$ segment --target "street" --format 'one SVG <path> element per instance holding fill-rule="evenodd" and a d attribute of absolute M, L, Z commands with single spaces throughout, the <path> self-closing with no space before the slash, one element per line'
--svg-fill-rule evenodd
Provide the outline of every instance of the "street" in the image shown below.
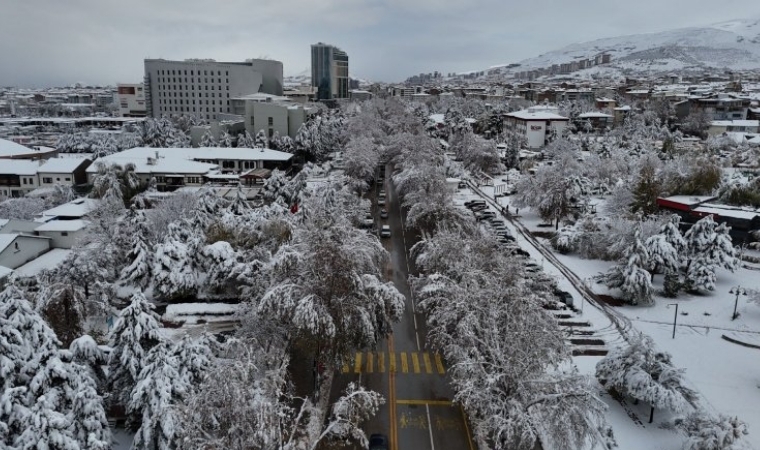
<path fill-rule="evenodd" d="M 332 397 L 337 398 L 349 381 L 359 380 L 366 387 L 382 394 L 386 401 L 376 416 L 365 424 L 366 434 L 381 433 L 388 436 L 391 450 L 413 449 L 418 450 L 475 450 L 470 431 L 463 410 L 458 406 L 451 403 L 453 394 L 446 371 L 445 362 L 440 355 L 426 348 L 426 332 L 423 315 L 418 311 L 408 283 L 409 264 L 407 258 L 412 236 L 406 236 L 400 202 L 390 182 L 390 167 L 383 187 L 387 193 L 387 203 L 388 219 L 381 219 L 373 196 L 373 214 L 378 225 L 389 224 L 392 237 L 383 239 L 383 244 L 390 255 L 389 265 L 386 269 L 386 276 L 406 298 L 406 311 L 400 322 L 394 325 L 392 335 L 379 344 L 378 348 L 358 352 L 352 360 L 338 371 L 334 380 Z M 374 186 L 374 195 L 380 187 Z"/>

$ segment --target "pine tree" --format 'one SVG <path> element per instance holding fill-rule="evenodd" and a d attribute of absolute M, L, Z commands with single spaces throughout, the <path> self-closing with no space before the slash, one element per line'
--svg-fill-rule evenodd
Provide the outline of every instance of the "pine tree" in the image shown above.
<path fill-rule="evenodd" d="M 268 140 L 266 132 L 263 128 L 257 132 L 257 133 L 254 140 L 254 148 L 267 148 L 268 144 Z"/>
<path fill-rule="evenodd" d="M 189 385 L 194 385 L 200 383 L 212 365 L 214 356 L 209 341 L 215 339 L 208 335 L 204 335 L 199 338 L 193 338 L 186 334 L 175 344 L 171 350 L 173 355 L 177 360 L 177 370 L 180 378 Z"/>
<path fill-rule="evenodd" d="M 690 291 L 706 290 L 710 291 L 714 290 L 717 277 L 716 270 L 721 267 L 733 271 L 737 265 L 736 251 L 732 245 L 729 233 L 730 229 L 724 224 L 717 225 L 711 216 L 706 216 L 691 227 L 684 236 L 687 247 L 682 263 L 685 268 L 684 287 Z"/>
<path fill-rule="evenodd" d="M 245 132 L 238 134 L 237 145 L 238 148 L 254 148 L 254 140 L 247 130 Z"/>
<path fill-rule="evenodd" d="M 199 145 L 199 147 L 203 148 L 210 147 L 218 147 L 218 144 L 216 140 L 209 130 L 206 130 L 201 139 Z"/>
<path fill-rule="evenodd" d="M 175 411 L 174 404 L 186 396 L 192 388 L 185 377 L 180 376 L 178 358 L 171 353 L 171 345 L 165 342 L 161 342 L 150 350 L 144 359 L 144 366 L 140 372 L 128 406 L 128 413 L 141 416 L 140 427 L 135 435 L 132 446 L 132 450 L 168 450 L 174 448 L 175 428 L 178 421 Z"/>
<path fill-rule="evenodd" d="M 634 305 L 643 304 L 651 304 L 653 300 L 653 288 L 651 282 L 651 276 L 646 269 L 649 260 L 649 256 L 646 248 L 639 239 L 640 233 L 637 229 L 634 241 L 625 251 L 624 257 L 617 265 L 612 267 L 608 272 L 596 278 L 610 288 L 621 289 L 623 296 L 623 300 Z"/>
<path fill-rule="evenodd" d="M 229 133 L 225 130 L 224 130 L 220 138 L 219 143 L 219 147 L 229 148 L 232 147 L 232 138 Z"/>
<path fill-rule="evenodd" d="M 76 393 L 72 410 L 74 435 L 82 449 L 95 450 L 111 450 L 111 434 L 103 405 L 103 399 L 98 392 L 98 385 L 87 368 L 77 364 L 75 368 L 78 389 Z"/>
<path fill-rule="evenodd" d="M 123 282 L 129 282 L 143 289 L 147 287 L 151 280 L 153 261 L 154 254 L 149 245 L 147 239 L 149 232 L 147 228 L 147 221 L 145 215 L 142 211 L 133 209 L 130 222 L 131 234 L 131 249 L 127 255 L 127 261 L 128 265 L 121 270 L 120 279 Z"/>
<path fill-rule="evenodd" d="M 83 367 L 89 371 L 90 376 L 95 382 L 97 386 L 97 393 L 104 394 L 107 381 L 106 374 L 102 367 L 108 363 L 108 359 L 105 353 L 91 336 L 87 335 L 82 335 L 73 341 L 69 347 L 73 362 Z"/>
<path fill-rule="evenodd" d="M 679 257 L 675 249 L 668 241 L 665 235 L 659 234 L 649 237 L 645 242 L 645 246 L 649 256 L 648 263 L 646 268 L 651 272 L 653 277 L 655 273 L 673 273 L 677 272 L 680 266 Z"/>
<path fill-rule="evenodd" d="M 153 268 L 153 284 L 155 292 L 168 299 L 191 294 L 198 288 L 197 260 L 202 244 L 203 237 L 199 234 L 197 229 L 190 220 L 185 219 L 170 223 L 164 241 L 155 246 L 155 256 Z"/>
<path fill-rule="evenodd" d="M 111 332 L 109 345 L 112 349 L 108 363 L 108 389 L 117 403 L 126 407 L 130 402 L 132 391 L 135 387 L 139 376 L 145 364 L 147 352 L 162 340 L 159 324 L 159 316 L 153 311 L 154 307 L 140 291 L 132 295 L 130 304 L 120 312 L 118 319 Z"/>
<path fill-rule="evenodd" d="M 680 277 L 677 272 L 666 272 L 664 277 L 663 286 L 663 295 L 669 298 L 676 298 L 678 294 L 682 287 Z"/>
<path fill-rule="evenodd" d="M 230 210 L 233 214 L 238 215 L 243 215 L 252 209 L 251 208 L 248 202 L 242 183 L 238 183 L 236 191 L 236 196 L 230 206 Z"/>
<path fill-rule="evenodd" d="M 747 425 L 736 417 L 732 417 L 721 414 L 717 416 L 711 416 L 703 411 L 694 411 L 685 416 L 674 421 L 675 428 L 687 435 L 687 441 L 684 446 L 684 450 L 729 450 L 738 447 L 733 445 L 743 437 L 749 434 Z"/>
<path fill-rule="evenodd" d="M 275 131 L 273 135 L 269 141 L 269 148 L 272 149 L 276 150 L 280 150 L 281 146 L 282 139 L 278 131 Z"/>
<path fill-rule="evenodd" d="M 656 201 L 661 191 L 661 184 L 656 175 L 656 169 L 652 164 L 646 163 L 641 168 L 636 186 L 633 191 L 634 197 L 634 202 L 631 207 L 632 212 L 640 212 L 647 216 L 658 213 L 659 208 Z"/>

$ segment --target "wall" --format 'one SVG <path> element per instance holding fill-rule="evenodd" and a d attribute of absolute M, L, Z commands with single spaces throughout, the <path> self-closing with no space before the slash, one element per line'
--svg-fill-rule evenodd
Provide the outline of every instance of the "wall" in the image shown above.
<path fill-rule="evenodd" d="M 71 249 L 77 243 L 84 233 L 84 229 L 81 230 L 64 232 L 58 231 L 39 231 L 39 235 L 42 237 L 46 237 L 51 238 L 50 245 L 53 248 Z M 64 233 L 68 234 L 65 236 L 62 234 Z"/>
<path fill-rule="evenodd" d="M 75 179 L 73 173 L 48 173 L 40 172 L 38 174 L 39 186 L 44 187 L 49 187 L 57 185 L 71 185 L 75 183 Z M 45 178 L 51 178 L 51 182 L 45 182 Z"/>
<path fill-rule="evenodd" d="M 253 138 L 258 132 L 263 129 L 268 133 L 271 128 L 272 133 L 277 132 L 282 136 L 286 135 L 290 135 L 288 115 L 288 111 L 287 107 L 280 104 L 273 103 L 248 101 L 246 105 L 245 125 L 247 130 Z M 273 123 L 271 127 L 269 125 L 269 118 L 271 117 Z M 253 123 L 250 119 L 253 118 Z"/>
<path fill-rule="evenodd" d="M 50 249 L 50 240 L 25 236 L 18 236 L 7 248 L 0 253 L 0 265 L 13 269 L 15 269 L 36 258 Z M 15 243 L 18 243 L 18 249 L 15 248 Z"/>

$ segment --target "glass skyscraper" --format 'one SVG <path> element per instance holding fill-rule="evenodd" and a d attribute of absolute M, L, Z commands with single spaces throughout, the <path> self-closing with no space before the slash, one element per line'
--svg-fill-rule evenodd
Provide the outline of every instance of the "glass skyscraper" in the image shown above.
<path fill-rule="evenodd" d="M 312 63 L 312 86 L 317 88 L 317 98 L 320 100 L 325 100 L 349 97 L 349 60 L 348 56 L 345 52 L 334 46 L 322 43 L 311 45 Z"/>

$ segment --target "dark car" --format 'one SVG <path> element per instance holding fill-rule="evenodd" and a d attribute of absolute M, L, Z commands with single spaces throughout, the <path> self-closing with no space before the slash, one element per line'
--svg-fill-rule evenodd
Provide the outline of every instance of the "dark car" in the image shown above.
<path fill-rule="evenodd" d="M 369 440 L 369 450 L 388 450 L 388 440 L 386 435 L 382 434 L 371 434 Z"/>
<path fill-rule="evenodd" d="M 560 290 L 555 290 L 554 295 L 564 304 L 572 308 L 574 305 L 574 300 L 572 295 L 568 292 Z"/>
<path fill-rule="evenodd" d="M 465 208 L 466 207 L 471 208 L 476 205 L 484 205 L 486 204 L 484 200 L 471 200 L 464 203 Z"/>
<path fill-rule="evenodd" d="M 388 217 L 388 213 L 386 209 L 381 209 L 380 212 L 380 217 L 383 219 L 387 219 Z"/>

